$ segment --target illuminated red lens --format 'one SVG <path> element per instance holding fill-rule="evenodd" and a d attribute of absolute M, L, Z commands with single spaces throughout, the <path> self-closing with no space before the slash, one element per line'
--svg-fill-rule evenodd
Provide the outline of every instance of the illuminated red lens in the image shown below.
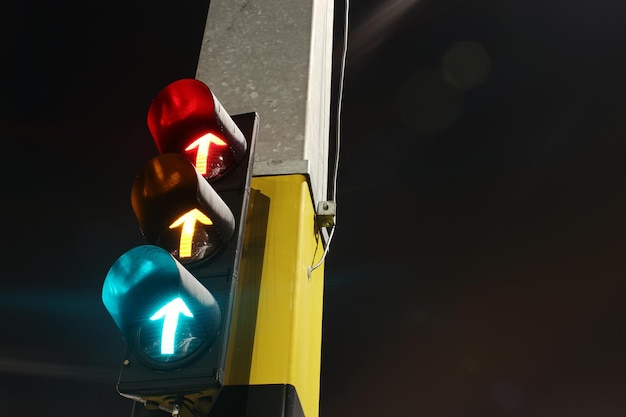
<path fill-rule="evenodd" d="M 177 153 L 185 155 L 205 178 L 210 180 L 218 178 L 237 163 L 237 156 L 228 132 L 219 118 L 226 117 L 234 125 L 227 114 L 223 110 L 208 87 L 203 83 L 194 79 L 183 79 L 170 84 L 159 93 L 152 102 L 148 114 L 148 126 L 160 153 Z"/>
<path fill-rule="evenodd" d="M 204 177 L 208 179 L 219 178 L 230 167 L 236 164 L 234 155 L 227 141 L 210 131 L 209 133 L 197 135 L 198 137 L 190 142 L 185 149 L 185 154 L 189 160 L 193 163 L 199 173 Z"/>

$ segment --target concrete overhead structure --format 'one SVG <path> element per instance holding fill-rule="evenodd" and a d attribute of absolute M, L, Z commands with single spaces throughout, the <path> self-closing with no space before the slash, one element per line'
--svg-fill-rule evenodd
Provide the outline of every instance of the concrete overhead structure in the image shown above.
<path fill-rule="evenodd" d="M 232 115 L 257 111 L 261 120 L 254 164 L 253 176 L 293 174 L 305 174 L 309 179 L 314 204 L 327 199 L 328 161 L 331 91 L 333 24 L 333 2 L 329 0 L 211 0 L 196 76 L 212 89 L 225 109 Z"/>

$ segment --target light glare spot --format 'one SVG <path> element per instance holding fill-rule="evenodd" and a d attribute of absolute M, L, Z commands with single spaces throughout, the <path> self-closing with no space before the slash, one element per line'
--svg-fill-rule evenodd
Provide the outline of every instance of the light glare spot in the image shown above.
<path fill-rule="evenodd" d="M 447 51 L 443 59 L 442 66 L 443 75 L 446 82 L 454 86 L 463 90 L 470 90 L 485 82 L 488 78 L 492 63 L 491 59 L 480 43 L 472 41 L 463 41 L 455 44 Z"/>

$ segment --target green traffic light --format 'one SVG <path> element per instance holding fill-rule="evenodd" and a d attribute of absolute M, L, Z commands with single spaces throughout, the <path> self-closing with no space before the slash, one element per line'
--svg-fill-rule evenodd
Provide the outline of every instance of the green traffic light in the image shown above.
<path fill-rule="evenodd" d="M 149 245 L 143 245 L 132 249 L 121 256 L 110 269 L 104 282 L 102 295 L 103 303 L 133 349 L 149 363 L 156 367 L 189 358 L 203 346 L 208 347 L 216 338 L 219 332 L 222 317 L 219 305 L 213 295 L 169 253 L 160 247 Z"/>

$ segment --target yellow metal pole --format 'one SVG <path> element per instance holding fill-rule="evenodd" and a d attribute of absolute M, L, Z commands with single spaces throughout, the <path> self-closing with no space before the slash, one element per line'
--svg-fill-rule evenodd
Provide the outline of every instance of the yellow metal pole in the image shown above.
<path fill-rule="evenodd" d="M 321 237 L 315 221 L 315 211 L 307 178 L 303 174 L 253 177 L 250 202 L 231 333 L 225 379 L 225 386 L 247 386 L 251 389 L 275 384 L 293 387 L 305 417 L 317 417 L 319 413 L 323 288 L 323 267 L 314 270 L 309 278 L 306 270 L 319 260 L 323 252 Z"/>

